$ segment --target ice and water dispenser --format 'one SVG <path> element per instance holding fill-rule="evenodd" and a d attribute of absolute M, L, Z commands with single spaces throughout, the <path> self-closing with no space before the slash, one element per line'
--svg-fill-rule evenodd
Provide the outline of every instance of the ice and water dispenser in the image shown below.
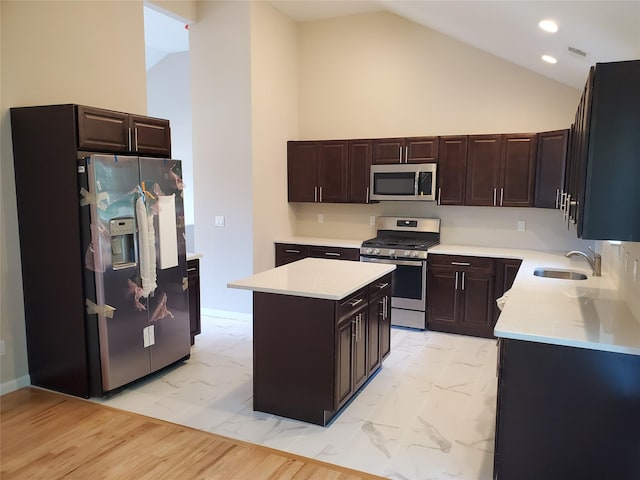
<path fill-rule="evenodd" d="M 135 223 L 133 217 L 113 218 L 109 223 L 109 227 L 111 239 L 112 266 L 114 270 L 131 267 L 136 265 L 135 254 Z"/>

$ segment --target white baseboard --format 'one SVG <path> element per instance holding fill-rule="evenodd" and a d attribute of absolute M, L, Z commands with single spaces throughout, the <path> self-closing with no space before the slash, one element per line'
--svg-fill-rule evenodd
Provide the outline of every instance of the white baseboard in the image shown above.
<path fill-rule="evenodd" d="M 252 314 L 221 310 L 205 308 L 201 308 L 201 313 L 203 316 L 207 316 L 225 318 L 238 320 L 251 322 L 253 317 Z"/>
<path fill-rule="evenodd" d="M 31 376 L 27 375 L 8 382 L 0 383 L 0 396 L 17 390 L 24 387 L 31 385 L 30 377 Z"/>

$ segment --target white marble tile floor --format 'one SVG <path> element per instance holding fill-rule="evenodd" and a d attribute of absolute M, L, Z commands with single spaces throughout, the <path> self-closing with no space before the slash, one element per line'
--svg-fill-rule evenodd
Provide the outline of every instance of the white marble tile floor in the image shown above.
<path fill-rule="evenodd" d="M 190 360 L 181 365 L 136 383 L 111 396 L 97 401 L 110 406 L 189 426 L 194 428 L 324 461 L 397 480 L 488 480 L 492 479 L 495 420 L 497 347 L 495 341 L 464 336 L 392 328 L 392 352 L 378 373 L 328 427 L 321 427 L 252 410 L 252 326 L 250 322 L 202 316 L 202 334 L 196 337 Z"/>

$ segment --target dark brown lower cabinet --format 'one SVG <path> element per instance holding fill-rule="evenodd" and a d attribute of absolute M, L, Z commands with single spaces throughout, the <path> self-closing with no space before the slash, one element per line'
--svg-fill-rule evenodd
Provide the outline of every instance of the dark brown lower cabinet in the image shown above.
<path fill-rule="evenodd" d="M 429 255 L 428 260 L 427 296 L 428 300 L 427 328 L 431 330 L 485 337 L 492 337 L 494 324 L 494 297 L 495 261 L 491 258 L 443 255 Z"/>
<path fill-rule="evenodd" d="M 593 480 L 635 480 L 640 478 L 640 356 L 509 339 L 500 339 L 498 374 L 498 390 L 494 464 L 494 480 L 563 480 L 570 479 Z"/>
<path fill-rule="evenodd" d="M 290 263 L 308 257 L 346 260 L 355 261 L 360 261 L 360 253 L 359 248 L 349 248 L 341 247 L 323 246 L 300 244 L 275 243 L 275 265 L 276 267 Z"/>
<path fill-rule="evenodd" d="M 195 336 L 201 333 L 201 319 L 200 296 L 199 267 L 199 258 L 187 260 L 187 271 L 189 295 L 189 311 L 190 327 L 191 345 L 194 345 L 195 340 Z"/>
<path fill-rule="evenodd" d="M 512 287 L 516 276 L 522 262 L 520 259 L 495 259 L 495 289 L 494 300 L 499 298 Z M 500 311 L 496 306 L 494 309 L 494 326 L 497 321 Z"/>
<path fill-rule="evenodd" d="M 387 301 L 381 302 L 379 310 L 370 308 L 372 304 L 391 293 L 391 275 L 387 275 L 341 301 L 257 292 L 253 294 L 254 311 L 253 330 L 254 342 L 253 409 L 320 425 L 327 424 L 380 366 L 383 358 L 389 353 L 390 322 L 391 308 Z M 387 312 L 383 312 L 382 303 L 389 306 Z M 372 360 L 371 355 L 381 359 L 376 363 Z M 370 293 L 376 294 L 371 301 Z"/>

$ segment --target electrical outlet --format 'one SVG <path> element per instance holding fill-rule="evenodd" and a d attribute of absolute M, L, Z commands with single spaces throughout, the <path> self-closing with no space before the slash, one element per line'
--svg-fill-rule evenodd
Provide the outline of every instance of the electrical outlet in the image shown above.
<path fill-rule="evenodd" d="M 317 219 L 318 223 L 323 223 L 324 221 L 324 216 L 321 212 L 319 215 L 318 213 Z"/>
<path fill-rule="evenodd" d="M 638 259 L 635 259 L 633 265 L 633 275 L 632 273 L 633 282 L 637 282 L 638 276 Z"/>
<path fill-rule="evenodd" d="M 517 231 L 522 232 L 524 232 L 526 229 L 526 222 L 523 220 L 519 220 L 517 223 Z"/>
<path fill-rule="evenodd" d="M 225 225 L 225 217 L 223 216 L 215 216 L 215 226 L 218 227 L 224 227 Z"/>
<path fill-rule="evenodd" d="M 369 218 L 369 222 L 370 226 L 375 226 L 376 222 L 376 217 L 373 215 L 372 214 Z"/>
<path fill-rule="evenodd" d="M 5 355 L 6 352 L 5 347 L 5 342 L 2 338 L 2 340 L 0 340 L 0 356 Z"/>
<path fill-rule="evenodd" d="M 627 272 L 628 272 L 629 266 L 629 253 L 627 250 L 624 255 L 624 271 Z"/>

